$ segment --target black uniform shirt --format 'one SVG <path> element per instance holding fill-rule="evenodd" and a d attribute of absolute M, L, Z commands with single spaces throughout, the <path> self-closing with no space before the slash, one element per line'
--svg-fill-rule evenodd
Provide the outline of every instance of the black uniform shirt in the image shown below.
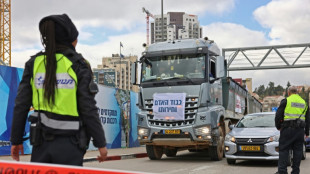
<path fill-rule="evenodd" d="M 281 127 L 282 122 L 283 124 L 284 118 L 284 112 L 286 107 L 287 101 L 287 99 L 283 99 L 280 104 L 276 113 L 275 120 L 275 124 L 277 129 L 279 130 Z M 309 135 L 309 123 L 310 119 L 309 116 L 310 118 L 309 111 L 309 106 L 307 106 L 308 108 L 305 115 L 305 120 L 306 124 L 305 129 L 305 133 L 308 137 Z"/>

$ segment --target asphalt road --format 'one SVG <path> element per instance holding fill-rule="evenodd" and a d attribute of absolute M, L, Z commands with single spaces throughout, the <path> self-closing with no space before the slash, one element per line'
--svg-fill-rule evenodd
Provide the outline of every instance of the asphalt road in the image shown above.
<path fill-rule="evenodd" d="M 183 151 L 178 153 L 176 157 L 166 157 L 164 154 L 162 160 L 149 160 L 149 157 L 143 158 L 125 159 L 123 160 L 107 161 L 103 163 L 94 162 L 90 162 L 84 163 L 84 167 L 91 167 L 108 169 L 119 170 L 131 171 L 135 171 L 143 173 L 153 173 L 176 174 L 226 174 L 224 173 L 231 174 L 274 174 L 277 170 L 277 163 L 272 161 L 239 161 L 234 165 L 228 165 L 225 158 L 221 161 L 211 161 L 209 156 L 205 153 L 201 152 L 193 152 Z M 310 173 L 310 152 L 307 153 L 308 156 L 306 160 L 302 160 L 301 167 L 301 174 L 306 174 Z M 288 167 L 289 174 L 292 168 Z"/>

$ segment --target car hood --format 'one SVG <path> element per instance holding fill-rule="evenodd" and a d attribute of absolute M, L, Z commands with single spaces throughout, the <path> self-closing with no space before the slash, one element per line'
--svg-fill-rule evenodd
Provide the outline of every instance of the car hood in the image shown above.
<path fill-rule="evenodd" d="M 272 136 L 277 135 L 281 134 L 280 133 L 276 128 L 243 128 L 237 128 L 235 127 L 229 134 L 236 137 L 252 137 L 263 138 Z"/>

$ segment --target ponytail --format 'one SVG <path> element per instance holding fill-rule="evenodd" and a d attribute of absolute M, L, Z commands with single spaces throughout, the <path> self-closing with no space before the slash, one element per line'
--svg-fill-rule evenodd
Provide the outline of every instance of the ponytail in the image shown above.
<path fill-rule="evenodd" d="M 55 105 L 55 90 L 57 87 L 56 79 L 56 75 L 57 63 L 55 54 L 56 54 L 55 32 L 55 24 L 52 20 L 48 20 L 46 21 L 40 25 L 40 30 L 42 39 L 42 43 L 45 48 L 45 67 L 46 71 L 43 85 L 44 93 L 44 99 L 48 101 L 46 102 L 50 105 Z"/>

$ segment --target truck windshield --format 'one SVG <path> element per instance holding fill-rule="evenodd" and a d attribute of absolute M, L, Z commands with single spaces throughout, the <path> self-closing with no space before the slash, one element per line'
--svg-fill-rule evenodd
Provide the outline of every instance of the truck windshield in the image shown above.
<path fill-rule="evenodd" d="M 141 77 L 142 82 L 151 81 L 156 80 L 156 81 L 160 80 L 175 79 L 182 79 L 205 78 L 206 71 L 205 62 L 205 55 L 174 55 L 170 56 L 156 57 L 147 58 L 148 61 L 142 62 L 142 79 Z"/>

